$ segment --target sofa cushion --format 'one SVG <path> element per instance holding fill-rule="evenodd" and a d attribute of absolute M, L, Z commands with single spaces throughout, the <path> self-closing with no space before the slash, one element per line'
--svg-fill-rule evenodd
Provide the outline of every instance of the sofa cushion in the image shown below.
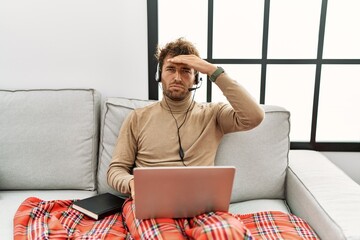
<path fill-rule="evenodd" d="M 98 172 L 97 179 L 97 189 L 99 193 L 111 192 L 111 193 L 119 195 L 119 193 L 110 187 L 107 182 L 107 171 L 112 158 L 112 154 L 118 137 L 121 126 L 123 122 L 127 116 L 133 109 L 146 106 L 154 102 L 150 100 L 141 100 L 121 98 L 107 98 L 104 104 L 101 121 L 101 130 L 99 152 Z"/>
<path fill-rule="evenodd" d="M 230 204 L 229 208 L 229 212 L 233 213 L 234 214 L 250 214 L 259 212 L 270 211 L 278 211 L 286 213 L 291 213 L 291 212 L 285 200 L 281 199 L 259 199 L 255 200 L 252 200 L 241 202 L 234 203 Z"/>
<path fill-rule="evenodd" d="M 81 199 L 93 196 L 97 193 L 95 191 L 75 190 L 21 190 L 19 191 L 0 191 L 0 211 L 1 215 L 0 220 L 0 233 L 1 239 L 14 239 L 13 230 L 13 221 L 15 214 L 22 202 L 26 199 L 30 197 L 36 197 L 42 200 L 62 200 Z"/>
<path fill-rule="evenodd" d="M 216 165 L 230 165 L 236 167 L 236 172 L 231 201 L 232 203 L 242 201 L 257 199 L 285 198 L 285 180 L 288 163 L 288 155 L 290 143 L 289 135 L 290 129 L 290 113 L 281 107 L 275 106 L 264 105 L 265 117 L 262 123 L 257 127 L 249 131 L 228 134 L 224 136 L 218 150 L 216 158 Z"/>
<path fill-rule="evenodd" d="M 100 103 L 100 96 L 94 89 L 60 89 L 56 90 L 0 90 L 0 159 L 1 163 L 0 174 L 0 190 L 33 189 L 68 189 L 91 190 L 95 189 L 97 158 Z"/>

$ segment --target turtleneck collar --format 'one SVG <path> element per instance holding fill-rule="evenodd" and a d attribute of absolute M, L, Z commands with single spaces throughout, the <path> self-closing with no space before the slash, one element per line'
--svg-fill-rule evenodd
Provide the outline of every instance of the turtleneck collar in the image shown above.
<path fill-rule="evenodd" d="M 161 107 L 165 109 L 166 110 L 170 111 L 170 110 L 174 113 L 181 113 L 185 112 L 190 108 L 190 110 L 193 106 L 190 107 L 190 104 L 194 105 L 192 104 L 194 103 L 192 100 L 192 94 L 188 94 L 183 100 L 177 101 L 171 99 L 164 94 L 163 93 L 163 97 L 160 103 Z M 170 109 L 168 108 L 170 107 Z"/>

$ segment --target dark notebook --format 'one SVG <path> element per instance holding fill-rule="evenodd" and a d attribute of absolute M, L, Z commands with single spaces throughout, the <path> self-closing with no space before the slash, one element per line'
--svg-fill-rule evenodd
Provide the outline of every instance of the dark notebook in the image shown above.
<path fill-rule="evenodd" d="M 119 197 L 109 193 L 106 193 L 102 194 L 91 197 L 76 201 L 73 204 L 73 208 L 96 220 L 98 220 L 112 214 L 119 212 L 121 212 L 123 203 L 124 203 L 125 199 Z"/>

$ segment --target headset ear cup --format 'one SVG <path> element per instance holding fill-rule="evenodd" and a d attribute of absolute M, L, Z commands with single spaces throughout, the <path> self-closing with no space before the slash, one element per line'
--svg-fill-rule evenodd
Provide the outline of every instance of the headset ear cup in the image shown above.
<path fill-rule="evenodd" d="M 157 65 L 157 69 L 155 74 L 155 78 L 156 82 L 161 82 L 161 76 L 160 67 L 158 63 Z"/>
<path fill-rule="evenodd" d="M 157 82 L 159 82 L 159 75 L 158 71 L 156 71 L 155 76 L 156 83 Z"/>
<path fill-rule="evenodd" d="M 200 75 L 198 72 L 195 76 L 195 84 L 198 85 L 199 83 L 202 79 L 201 80 Z"/>

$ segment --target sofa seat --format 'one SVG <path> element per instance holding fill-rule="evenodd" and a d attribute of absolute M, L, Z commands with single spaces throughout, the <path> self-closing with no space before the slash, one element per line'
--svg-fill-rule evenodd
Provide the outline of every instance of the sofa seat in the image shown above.
<path fill-rule="evenodd" d="M 286 213 L 291 213 L 291 212 L 288 207 L 285 200 L 279 199 L 259 199 L 255 200 L 250 200 L 242 202 L 234 203 L 230 204 L 229 211 L 230 213 L 237 214 L 249 214 L 258 212 L 269 211 L 278 211 Z"/>
<path fill-rule="evenodd" d="M 2 237 L 9 236 L 3 239 L 11 239 L 10 235 L 13 236 L 13 222 L 8 220 L 13 219 L 16 212 L 21 203 L 26 199 L 30 197 L 36 197 L 43 200 L 58 200 L 79 199 L 86 198 L 91 196 L 96 195 L 96 191 L 76 190 L 18 190 L 14 191 L 0 191 L 0 211 L 1 215 L 0 220 L 0 232 Z"/>

